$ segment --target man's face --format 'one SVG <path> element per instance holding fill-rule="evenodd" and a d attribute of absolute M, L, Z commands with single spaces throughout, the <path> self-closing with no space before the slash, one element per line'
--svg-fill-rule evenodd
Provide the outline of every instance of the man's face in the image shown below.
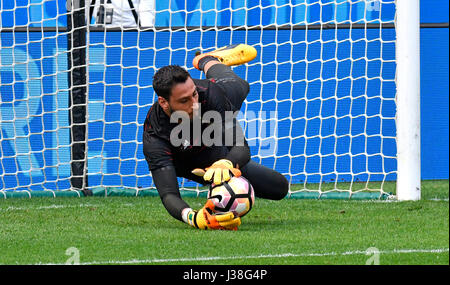
<path fill-rule="evenodd" d="M 197 106 L 198 100 L 198 94 L 195 85 L 193 81 L 190 77 L 183 83 L 178 83 L 172 88 L 171 95 L 169 98 L 168 104 L 170 108 L 170 112 L 181 111 L 186 112 L 189 116 L 190 119 L 192 119 L 194 110 Z"/>

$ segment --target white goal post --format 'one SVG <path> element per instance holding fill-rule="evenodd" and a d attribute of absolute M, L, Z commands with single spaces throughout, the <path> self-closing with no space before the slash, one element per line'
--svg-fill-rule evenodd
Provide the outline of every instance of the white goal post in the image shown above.
<path fill-rule="evenodd" d="M 397 185 L 396 191 L 398 200 L 420 200 L 421 196 L 421 177 L 420 154 L 420 0 L 407 1 L 397 0 L 396 3 L 397 7 L 396 24 L 397 37 L 396 50 L 397 72 L 396 76 L 397 94 L 397 148 L 398 166 Z"/>
<path fill-rule="evenodd" d="M 421 196 L 420 139 L 420 0 L 238 0 L 234 1 L 178 0 L 31 0 L 27 1 L 1 1 L 0 11 L 0 197 L 109 194 L 154 195 L 154 186 L 142 149 L 142 126 L 148 111 L 157 98 L 152 88 L 152 75 L 163 65 L 176 64 L 185 67 L 195 79 L 205 77 L 191 65 L 197 51 L 209 51 L 226 45 L 244 43 L 254 46 L 258 52 L 257 59 L 232 69 L 250 83 L 250 91 L 238 117 L 247 137 L 253 160 L 281 172 L 290 182 L 289 198 L 380 199 L 419 200 Z M 198 196 L 206 191 L 201 185 L 179 178 L 184 195 Z"/>

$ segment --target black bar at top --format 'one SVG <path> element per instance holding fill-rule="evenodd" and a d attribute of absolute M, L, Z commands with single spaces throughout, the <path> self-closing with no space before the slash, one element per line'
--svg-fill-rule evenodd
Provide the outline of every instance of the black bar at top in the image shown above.
<path fill-rule="evenodd" d="M 119 27 L 107 28 L 99 26 L 89 26 L 88 30 L 92 32 L 134 32 L 139 31 L 143 32 L 168 31 L 222 31 L 226 30 L 239 31 L 268 30 L 319 30 L 342 29 L 380 29 L 395 28 L 395 24 L 392 22 L 390 23 L 378 23 L 356 24 L 322 24 L 300 25 L 279 25 L 257 26 L 184 26 L 162 27 L 123 28 Z M 63 33 L 68 32 L 67 27 L 36 27 L 19 26 L 15 27 L 0 27 L 0 32 L 58 32 Z M 421 23 L 420 28 L 449 28 L 449 23 Z"/>

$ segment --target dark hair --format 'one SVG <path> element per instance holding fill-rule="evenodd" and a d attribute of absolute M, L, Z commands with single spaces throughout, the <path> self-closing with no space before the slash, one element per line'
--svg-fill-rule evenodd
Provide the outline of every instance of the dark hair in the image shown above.
<path fill-rule="evenodd" d="M 162 97 L 168 101 L 171 94 L 172 87 L 173 88 L 175 84 L 187 82 L 185 81 L 191 76 L 185 69 L 177 65 L 169 65 L 159 69 L 153 76 L 153 88 L 157 95 Z"/>

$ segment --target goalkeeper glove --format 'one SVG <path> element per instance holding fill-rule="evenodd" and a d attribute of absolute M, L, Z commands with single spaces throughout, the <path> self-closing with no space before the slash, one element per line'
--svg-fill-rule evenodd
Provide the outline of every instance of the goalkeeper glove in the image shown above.
<path fill-rule="evenodd" d="M 198 176 L 203 176 L 204 181 L 211 181 L 213 178 L 213 183 L 217 185 L 230 180 L 230 172 L 234 175 L 232 176 L 241 177 L 241 172 L 238 168 L 234 168 L 232 162 L 226 159 L 222 159 L 217 161 L 212 165 L 204 170 L 199 168 L 193 170 L 192 173 Z"/>
<path fill-rule="evenodd" d="M 233 230 L 237 230 L 239 225 L 241 224 L 241 220 L 239 216 L 235 218 L 233 213 L 229 213 L 221 215 L 212 214 L 214 207 L 213 202 L 209 200 L 204 207 L 198 211 L 194 211 L 191 209 L 185 209 L 189 211 L 187 212 L 186 219 L 187 223 L 196 228 L 203 229 L 210 229 Z"/>

